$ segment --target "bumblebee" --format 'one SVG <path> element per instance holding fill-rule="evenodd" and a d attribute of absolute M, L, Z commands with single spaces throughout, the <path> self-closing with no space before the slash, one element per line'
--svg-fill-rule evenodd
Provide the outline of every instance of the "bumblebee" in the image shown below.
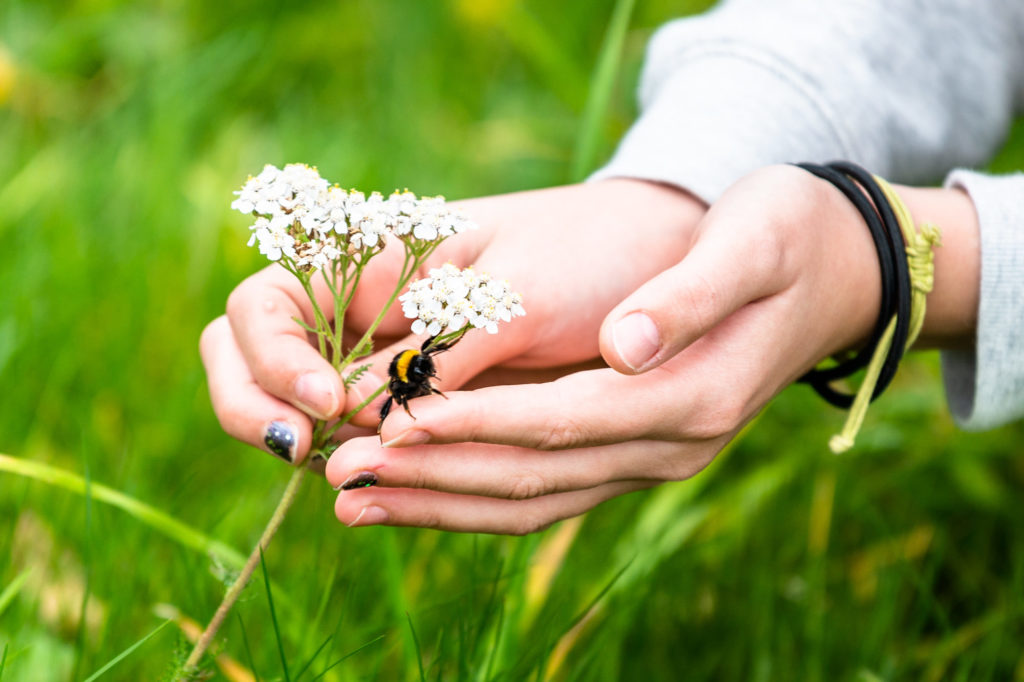
<path fill-rule="evenodd" d="M 389 396 L 380 409 L 378 434 L 394 403 L 402 406 L 409 415 L 413 416 L 407 403 L 413 398 L 435 394 L 445 397 L 443 393 L 430 384 L 431 378 L 437 378 L 435 365 L 432 356 L 450 349 L 455 343 L 442 343 L 432 346 L 436 336 L 431 336 L 421 346 L 420 350 L 406 350 L 399 353 L 392 359 L 388 369 L 389 381 L 387 389 Z"/>

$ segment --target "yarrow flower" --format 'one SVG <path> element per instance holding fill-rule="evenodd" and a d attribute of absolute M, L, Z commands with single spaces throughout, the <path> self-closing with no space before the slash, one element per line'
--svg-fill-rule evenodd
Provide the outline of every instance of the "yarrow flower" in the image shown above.
<path fill-rule="evenodd" d="M 508 282 L 491 278 L 488 274 L 475 271 L 472 267 L 461 270 L 449 262 L 439 268 L 430 269 L 428 277 L 413 282 L 406 293 L 399 297 L 404 315 L 415 320 L 412 324 L 413 333 L 420 334 L 424 332 L 435 337 L 443 332 L 454 333 L 472 328 L 483 328 L 492 334 L 497 333 L 497 325 L 499 321 L 509 322 L 514 317 L 525 315 L 521 295 L 512 291 Z"/>
<path fill-rule="evenodd" d="M 372 363 L 356 364 L 373 353 L 373 336 L 398 295 L 444 239 L 477 226 L 464 215 L 446 204 L 443 197 L 418 197 L 407 190 L 386 197 L 376 192 L 346 191 L 322 178 L 316 169 L 302 164 L 290 164 L 281 169 L 269 165 L 237 191 L 231 208 L 254 217 L 249 242 L 271 261 L 276 261 L 298 279 L 308 297 L 311 316 L 296 320 L 338 375 L 346 392 L 372 368 Z M 525 314 L 519 294 L 513 293 L 507 282 L 449 264 L 430 271 L 430 277 L 414 283 L 400 299 L 406 316 L 414 318 L 413 332 L 429 331 L 434 337 L 422 347 L 417 362 L 431 366 L 430 354 L 448 349 L 473 327 L 497 333 L 497 323 Z M 392 242 L 401 242 L 406 255 L 386 304 L 354 344 L 347 344 L 345 316 L 370 259 Z M 305 466 L 296 469 L 268 525 L 192 651 L 175 675 L 175 679 L 195 679 L 203 656 L 261 560 L 264 549 L 297 496 Z M 411 374 L 388 368 L 389 381 L 365 398 L 361 406 L 335 420 L 315 420 L 307 463 L 329 457 L 340 444 L 333 436 L 360 410 L 386 389 L 390 395 L 384 404 L 388 410 L 393 401 L 408 410 L 408 400 L 439 392 L 430 383 L 434 371 L 421 371 L 421 379 L 411 380 Z M 325 306 L 314 285 L 324 286 L 334 299 Z M 410 363 L 415 351 L 398 355 Z M 266 443 L 276 453 L 268 433 Z M 382 407 L 381 423 L 388 413 Z"/>
<path fill-rule="evenodd" d="M 390 234 L 408 243 L 418 241 L 433 243 L 477 226 L 460 211 L 447 205 L 443 197 L 418 197 L 410 191 L 396 191 L 386 198 L 377 191 L 368 195 L 356 190 L 346 191 L 322 178 L 316 169 L 303 164 L 288 164 L 282 170 L 268 164 L 259 175 L 249 178 L 231 205 L 233 209 L 256 216 L 248 246 L 258 245 L 259 251 L 274 262 L 284 258 L 303 270 L 326 268 L 344 253 L 351 254 L 362 250 L 377 251 L 383 248 Z"/>

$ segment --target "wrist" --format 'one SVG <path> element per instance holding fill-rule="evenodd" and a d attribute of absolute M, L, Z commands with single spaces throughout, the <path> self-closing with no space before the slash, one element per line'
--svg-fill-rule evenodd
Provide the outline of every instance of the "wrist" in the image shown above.
<path fill-rule="evenodd" d="M 583 187 L 593 194 L 593 200 L 607 204 L 614 210 L 620 210 L 639 219 L 689 228 L 696 224 L 704 215 L 708 208 L 708 204 L 686 189 L 662 182 L 650 180 L 630 178 L 611 178 L 584 183 Z"/>
<path fill-rule="evenodd" d="M 980 244 L 978 219 L 973 203 L 966 193 L 956 189 L 900 187 L 895 187 L 912 214 L 915 224 L 932 223 L 942 231 L 941 244 L 934 248 L 935 269 L 934 288 L 927 298 L 926 313 L 923 326 L 915 348 L 965 349 L 973 347 L 977 322 L 980 281 Z"/>

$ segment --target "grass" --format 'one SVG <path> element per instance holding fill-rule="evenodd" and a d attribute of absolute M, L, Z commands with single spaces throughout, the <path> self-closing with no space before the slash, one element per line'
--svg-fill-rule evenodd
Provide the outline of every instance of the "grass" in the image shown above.
<path fill-rule="evenodd" d="M 696 3 L 631 2 L 555 3 L 470 0 L 325 3 L 231 3 L 6 0 L 0 11 L 0 234 L 5 248 L 0 277 L 0 450 L 18 460 L 0 478 L 0 680 L 83 678 L 117 661 L 103 679 L 158 679 L 175 661 L 171 626 L 153 635 L 155 604 L 173 605 L 178 629 L 210 616 L 236 563 L 253 545 L 289 474 L 274 459 L 227 439 L 212 416 L 195 347 L 201 328 L 221 311 L 230 288 L 260 265 L 227 205 L 233 188 L 265 162 L 305 161 L 352 186 L 468 196 L 559 184 L 607 155 L 633 116 L 630 92 L 652 28 Z M 333 520 L 331 490 L 311 484 L 265 556 L 272 589 L 254 579 L 223 635 L 218 679 L 283 679 L 282 655 L 296 679 L 559 680 L 1023 679 L 1024 593 L 1024 464 L 1020 424 L 980 435 L 957 432 L 944 409 L 935 356 L 917 356 L 870 415 L 855 452 L 837 459 L 824 449 L 842 417 L 801 387 L 786 391 L 732 450 L 696 479 L 605 503 L 580 522 L 563 523 L 536 537 L 506 538 L 380 528 L 349 531 Z M 1018 124 L 995 168 L 1024 168 L 1024 128 Z M 622 76 L 613 80 L 619 44 Z"/>

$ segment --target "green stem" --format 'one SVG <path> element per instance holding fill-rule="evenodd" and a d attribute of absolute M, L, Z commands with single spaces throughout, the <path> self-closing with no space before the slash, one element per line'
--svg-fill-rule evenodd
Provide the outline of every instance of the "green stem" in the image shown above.
<path fill-rule="evenodd" d="M 307 470 L 304 465 L 296 469 L 286 487 L 281 499 L 255 547 L 239 575 L 227 592 L 210 622 L 197 641 L 195 646 L 181 670 L 178 680 L 184 681 L 192 678 L 197 671 L 199 663 L 212 642 L 228 613 L 241 594 L 260 561 L 261 553 L 268 545 L 282 523 L 289 509 L 295 500 Z"/>
<path fill-rule="evenodd" d="M 299 275 L 299 279 L 311 303 L 313 310 L 317 326 L 321 333 L 317 334 L 319 349 L 322 356 L 326 358 L 327 356 L 326 340 L 325 335 L 331 333 L 331 328 L 317 300 L 310 281 L 308 277 Z"/>
<path fill-rule="evenodd" d="M 322 436 L 325 444 L 339 428 L 350 421 L 356 414 L 367 406 L 371 402 L 384 392 L 387 387 L 386 382 L 377 389 L 365 399 L 355 408 L 346 414 Z"/>
<path fill-rule="evenodd" d="M 347 264 L 342 270 L 341 296 L 339 295 L 337 284 L 338 270 L 336 266 L 332 273 L 332 280 L 328 284 L 333 296 L 334 304 L 333 342 L 334 350 L 331 360 L 336 371 L 343 355 L 343 335 L 345 312 L 346 307 L 341 303 L 346 290 L 349 277 Z"/>
<path fill-rule="evenodd" d="M 398 284 L 376 318 L 367 329 L 365 333 L 349 352 L 339 367 L 339 371 L 343 370 L 357 358 L 362 357 L 363 350 L 380 324 L 390 308 L 399 295 L 418 266 L 432 249 L 429 249 L 427 254 L 422 255 L 414 254 L 407 245 L 403 264 Z M 412 267 L 410 267 L 410 257 L 412 257 Z"/>

